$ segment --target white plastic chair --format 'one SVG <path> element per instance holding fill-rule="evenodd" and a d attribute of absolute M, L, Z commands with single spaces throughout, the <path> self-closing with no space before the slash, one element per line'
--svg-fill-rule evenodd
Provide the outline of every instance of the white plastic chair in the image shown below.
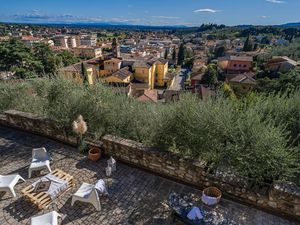
<path fill-rule="evenodd" d="M 33 149 L 32 152 L 32 161 L 29 167 L 29 178 L 31 178 L 32 171 L 40 170 L 44 168 L 46 168 L 47 169 L 49 173 L 51 173 L 50 162 L 51 159 L 45 148 L 44 147 L 42 148 Z"/>
<path fill-rule="evenodd" d="M 13 196 L 14 197 L 16 197 L 15 191 L 14 190 L 14 186 L 19 182 L 17 181 L 21 180 L 25 182 L 25 178 L 24 180 L 19 174 L 13 174 L 11 175 L 0 175 L 0 191 L 10 192 Z"/>
<path fill-rule="evenodd" d="M 96 190 L 95 185 L 89 184 L 84 182 L 72 197 L 71 207 L 72 206 L 73 206 L 76 200 L 77 201 L 78 201 L 90 203 L 95 207 L 97 211 L 99 211 L 101 210 L 101 206 L 98 194 Z"/>
<path fill-rule="evenodd" d="M 58 225 L 58 217 L 63 217 L 60 214 L 55 211 L 52 211 L 52 212 L 39 216 L 31 218 L 31 225 Z"/>

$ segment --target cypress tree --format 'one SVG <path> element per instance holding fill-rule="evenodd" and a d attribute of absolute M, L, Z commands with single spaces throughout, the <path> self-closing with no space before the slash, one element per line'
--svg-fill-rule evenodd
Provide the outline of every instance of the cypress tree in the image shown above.
<path fill-rule="evenodd" d="M 165 51 L 164 58 L 167 59 L 168 57 L 168 48 L 166 48 Z"/>
<path fill-rule="evenodd" d="M 176 58 L 176 47 L 173 48 L 172 60 L 174 60 L 175 62 Z"/>
<path fill-rule="evenodd" d="M 88 78 L 87 70 L 83 62 L 81 65 L 81 73 L 83 81 L 83 83 L 86 87 L 87 86 L 89 85 Z"/>
<path fill-rule="evenodd" d="M 243 50 L 244 52 L 248 52 L 253 50 L 252 43 L 250 39 L 250 36 L 248 36 L 244 44 Z"/>
<path fill-rule="evenodd" d="M 178 60 L 177 64 L 179 65 L 183 65 L 185 58 L 185 48 L 183 44 L 181 44 L 179 48 L 178 55 Z"/>

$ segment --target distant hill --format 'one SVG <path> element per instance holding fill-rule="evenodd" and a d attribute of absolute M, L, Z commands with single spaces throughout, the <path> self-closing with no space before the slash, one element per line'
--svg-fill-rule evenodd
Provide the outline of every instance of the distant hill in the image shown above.
<path fill-rule="evenodd" d="M 278 26 L 285 27 L 300 27 L 300 22 L 296 22 L 294 23 L 288 23 L 280 25 Z"/>

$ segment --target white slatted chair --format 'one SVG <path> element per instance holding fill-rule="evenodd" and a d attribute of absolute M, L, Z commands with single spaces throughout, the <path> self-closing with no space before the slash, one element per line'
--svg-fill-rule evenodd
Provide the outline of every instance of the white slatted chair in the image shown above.
<path fill-rule="evenodd" d="M 32 161 L 29 167 L 29 173 L 28 175 L 30 179 L 31 177 L 31 175 L 33 171 L 40 170 L 45 168 L 47 169 L 49 173 L 51 173 L 50 162 L 51 159 L 48 153 L 44 147 L 42 148 L 37 148 L 32 150 Z"/>
<path fill-rule="evenodd" d="M 95 207 L 97 211 L 99 211 L 101 210 L 101 206 L 100 201 L 95 185 L 86 183 L 83 183 L 80 187 L 72 197 L 72 200 L 71 205 L 73 206 L 76 201 L 78 201 L 90 203 Z"/>
<path fill-rule="evenodd" d="M 19 182 L 17 181 L 21 180 L 25 182 L 25 178 L 24 180 L 19 174 L 13 174 L 11 175 L 0 175 L 0 191 L 10 192 L 14 198 L 15 197 L 16 197 L 15 191 L 14 190 L 14 186 Z"/>
<path fill-rule="evenodd" d="M 63 217 L 60 214 L 55 211 L 52 211 L 52 212 L 39 216 L 31 218 L 31 225 L 58 225 L 58 217 Z"/>

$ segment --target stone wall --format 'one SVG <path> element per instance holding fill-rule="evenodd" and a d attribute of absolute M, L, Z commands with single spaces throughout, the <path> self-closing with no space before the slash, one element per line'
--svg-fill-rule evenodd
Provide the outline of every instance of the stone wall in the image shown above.
<path fill-rule="evenodd" d="M 212 186 L 216 186 L 220 188 L 224 195 L 244 203 L 247 203 L 268 211 L 272 211 L 281 214 L 300 220 L 300 187 L 290 183 L 275 183 L 272 185 L 267 185 L 253 186 L 250 180 L 238 177 L 228 172 L 221 171 L 217 171 L 213 173 L 208 173 L 204 162 L 186 157 L 181 157 L 173 153 L 162 151 L 144 146 L 143 144 L 109 135 L 102 137 L 102 141 L 89 140 L 89 144 L 93 146 L 102 146 L 105 154 L 114 157 L 118 160 L 133 165 L 178 181 L 183 182 L 201 188 Z M 10 110 L 0 114 L 0 125 L 8 126 L 44 136 L 73 145 L 76 145 L 76 138 L 68 135 L 58 122 L 32 114 Z"/>
<path fill-rule="evenodd" d="M 258 186 L 253 184 L 250 180 L 236 176 L 228 172 L 221 171 L 217 171 L 213 173 L 208 173 L 204 163 L 198 160 L 194 160 L 190 158 L 183 158 L 173 153 L 166 152 L 155 149 L 149 148 L 140 143 L 130 140 L 124 139 L 110 135 L 106 135 L 102 139 L 104 150 L 106 155 L 110 155 L 121 161 L 143 168 L 150 171 L 182 182 L 187 183 L 202 189 L 206 187 L 213 186 L 220 188 L 224 195 L 244 203 L 250 204 L 262 209 L 295 218 L 300 219 L 300 187 L 290 183 L 274 183 L 273 185 L 263 184 Z"/>

